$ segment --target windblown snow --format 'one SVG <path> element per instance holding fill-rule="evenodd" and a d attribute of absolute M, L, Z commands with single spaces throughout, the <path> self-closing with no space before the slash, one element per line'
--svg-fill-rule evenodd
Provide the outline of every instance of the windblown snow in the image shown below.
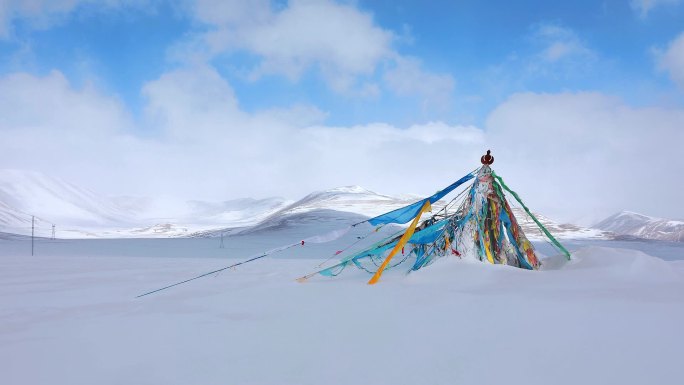
<path fill-rule="evenodd" d="M 377 286 L 366 285 L 368 274 L 354 269 L 334 278 L 317 277 L 299 285 L 294 279 L 315 269 L 326 249 L 313 253 L 305 246 L 289 255 L 267 258 L 139 299 L 134 296 L 234 263 L 258 248 L 269 236 L 256 236 L 219 250 L 215 239 L 99 240 L 39 241 L 40 256 L 25 255 L 26 240 L 0 240 L 0 383 L 13 385 L 202 384 L 393 384 L 585 384 L 681 384 L 684 368 L 680 363 L 684 336 L 684 261 L 667 262 L 635 250 L 594 247 L 575 248 L 571 263 L 557 257 L 546 258 L 541 272 L 448 257 L 407 276 L 404 270 L 389 270 Z M 328 253 L 341 245 L 329 244 Z M 269 241 L 287 243 L 284 238 Z"/>

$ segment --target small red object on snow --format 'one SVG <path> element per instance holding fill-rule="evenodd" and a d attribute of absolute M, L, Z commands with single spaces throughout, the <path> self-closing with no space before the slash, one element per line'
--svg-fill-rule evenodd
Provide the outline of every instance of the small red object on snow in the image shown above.
<path fill-rule="evenodd" d="M 303 239 L 301 242 L 302 247 L 303 245 L 304 247 L 305 242 Z"/>

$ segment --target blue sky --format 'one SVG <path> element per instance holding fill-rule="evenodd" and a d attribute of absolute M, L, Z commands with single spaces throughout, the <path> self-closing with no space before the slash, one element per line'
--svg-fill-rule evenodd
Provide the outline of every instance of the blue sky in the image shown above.
<path fill-rule="evenodd" d="M 681 32 L 684 15 L 684 7 L 676 2 L 655 6 L 645 15 L 629 1 L 598 1 L 556 2 L 532 1 L 516 2 L 515 6 L 505 1 L 463 1 L 426 3 L 419 1 L 360 1 L 351 5 L 372 17 L 375 25 L 394 34 L 391 44 L 398 54 L 420 58 L 423 70 L 452 76 L 454 85 L 447 105 L 419 110 L 410 107 L 421 101 L 419 96 L 383 92 L 377 97 L 359 98 L 334 92 L 322 80 L 314 65 L 296 81 L 277 75 L 265 76 L 256 81 L 245 79 L 245 73 L 259 62 L 259 56 L 245 49 L 216 56 L 209 61 L 233 86 L 243 108 L 252 111 L 295 103 L 315 105 L 328 113 L 328 122 L 332 124 L 361 124 L 371 121 L 381 121 L 404 126 L 432 119 L 442 119 L 479 124 L 496 105 L 515 92 L 548 92 L 596 90 L 619 96 L 634 105 L 670 104 L 681 105 L 684 98 L 665 72 L 656 70 L 654 50 L 664 46 Z M 35 17 L 14 17 L 4 21 L 12 34 L 2 42 L 3 72 L 24 71 L 41 75 L 57 68 L 75 85 L 90 82 L 121 98 L 138 115 L 144 102 L 141 93 L 142 85 L 179 65 L 168 51 L 188 36 L 209 30 L 214 27 L 196 21 L 188 3 L 153 2 L 143 6 L 104 6 L 84 2 L 68 12 L 56 13 L 47 26 L 36 26 Z M 545 62 L 537 56 L 555 42 L 577 44 L 556 60 Z M 545 36 L 543 29 L 558 28 L 556 35 Z M 379 80 L 382 70 L 377 69 L 367 78 Z M 274 9 L 287 7 L 287 2 L 271 2 Z"/>
<path fill-rule="evenodd" d="M 627 183 L 635 152 L 656 156 L 662 143 L 639 138 L 654 127 L 679 144 L 684 103 L 684 2 L 677 0 L 590 1 L 559 2 L 537 1 L 343 1 L 325 0 L 267 1 L 159 0 L 59 1 L 20 2 L 0 0 L 0 83 L 0 100 L 5 100 L 0 129 L 5 138 L 5 167 L 53 170 L 62 176 L 111 193 L 157 194 L 176 190 L 180 196 L 217 199 L 249 195 L 297 195 L 316 189 L 356 183 L 385 192 L 429 192 L 456 175 L 431 172 L 415 187 L 397 185 L 395 172 L 412 165 L 388 161 L 387 155 L 408 151 L 419 141 L 416 157 L 424 156 L 438 163 L 456 164 L 497 143 L 504 155 L 510 150 L 510 168 L 542 171 L 515 142 L 517 136 L 533 145 L 554 148 L 536 140 L 543 121 L 558 139 L 568 134 L 558 127 L 578 116 L 578 132 L 605 133 L 574 143 L 560 162 L 571 177 L 578 163 L 603 153 L 610 159 L 626 159 L 611 183 Z M 200 162 L 211 162 L 225 170 L 245 161 L 267 181 L 247 185 L 227 182 L 207 185 L 201 193 L 172 183 L 194 173 Z M 625 208 L 665 216 L 666 208 L 636 202 L 643 190 L 617 202 L 609 201 L 608 193 L 590 203 L 605 212 Z M 59 157 L 61 161 L 17 160 L 30 137 L 45 138 L 45 151 Z M 131 162 L 136 170 L 118 174 L 109 169 L 112 162 Z M 562 216 L 569 210 L 558 209 L 540 196 L 539 205 Z M 291 169 L 303 168 L 309 177 L 291 184 L 283 182 L 303 174 Z M 179 158 L 172 173 L 159 158 Z M 109 184 L 91 175 L 109 171 Z M 558 109 L 558 122 L 548 120 L 548 111 Z M 320 157 L 319 165 L 308 165 L 307 157 Z M 598 174 L 582 181 L 589 184 L 600 179 Z M 231 151 L 239 141 L 249 148 Z M 370 140 L 361 150 L 354 141 Z M 360 162 L 351 167 L 348 153 Z M 328 169 L 348 169 L 331 176 Z M 209 173 L 195 176 L 205 182 Z M 92 162 L 95 153 L 104 160 Z"/>

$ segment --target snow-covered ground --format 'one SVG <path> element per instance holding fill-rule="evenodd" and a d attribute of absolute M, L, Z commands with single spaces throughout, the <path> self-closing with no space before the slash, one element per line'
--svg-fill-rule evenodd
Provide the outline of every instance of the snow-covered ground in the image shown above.
<path fill-rule="evenodd" d="M 307 245 L 146 297 L 135 299 L 141 293 L 227 265 L 298 235 L 283 230 L 227 238 L 222 250 L 217 239 L 160 239 L 39 241 L 31 258 L 28 240 L 14 237 L 0 241 L 0 384 L 186 384 L 681 384 L 684 374 L 681 358 L 684 347 L 684 246 L 667 244 L 670 262 L 635 250 L 598 247 L 612 242 L 570 245 L 575 258 L 570 264 L 554 257 L 546 259 L 545 270 L 536 272 L 445 257 L 426 269 L 407 275 L 400 269 L 387 271 L 379 285 L 367 286 L 368 274 L 351 268 L 335 278 L 316 277 L 301 285 L 294 279 L 311 271 L 341 244 Z M 655 255 L 663 253 L 663 243 L 641 243 Z"/>

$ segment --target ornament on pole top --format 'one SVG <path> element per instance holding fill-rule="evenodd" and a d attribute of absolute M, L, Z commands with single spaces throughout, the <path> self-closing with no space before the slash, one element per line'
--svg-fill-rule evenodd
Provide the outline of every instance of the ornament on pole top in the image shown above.
<path fill-rule="evenodd" d="M 494 162 L 494 158 L 491 154 L 490 156 L 491 151 L 487 149 L 487 153 L 481 157 L 481 163 L 484 165 L 490 165 Z"/>

